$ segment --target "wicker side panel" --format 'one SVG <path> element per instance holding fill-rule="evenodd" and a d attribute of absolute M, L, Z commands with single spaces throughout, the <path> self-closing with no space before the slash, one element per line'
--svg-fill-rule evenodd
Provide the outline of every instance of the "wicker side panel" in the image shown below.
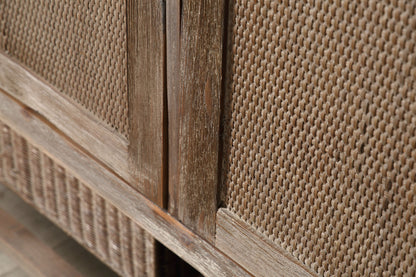
<path fill-rule="evenodd" d="M 41 76 L 49 83 L 93 113 L 99 118 L 125 136 L 128 131 L 127 77 L 126 42 L 126 1 L 110 0 L 79 1 L 65 0 L 42 1 L 34 0 L 16 0 L 12 1 L 0 1 L 0 51 L 5 52 Z"/>
<path fill-rule="evenodd" d="M 145 255 L 146 249 L 147 233 L 135 224 L 115 207 L 80 181 L 63 166 L 36 147 L 30 144 L 26 139 L 14 132 L 11 128 L 0 121 L 0 181 L 5 183 L 36 208 L 62 228 L 103 261 L 114 269 L 119 274 L 125 276 L 145 276 L 153 274 L 155 269 L 146 268 L 147 260 L 152 258 Z"/>
<path fill-rule="evenodd" d="M 416 266 L 416 1 L 252 1 L 238 0 L 230 5 L 225 102 L 225 109 L 222 124 L 224 128 L 222 179 L 224 198 L 227 208 L 321 275 L 384 276 L 415 276 Z"/>

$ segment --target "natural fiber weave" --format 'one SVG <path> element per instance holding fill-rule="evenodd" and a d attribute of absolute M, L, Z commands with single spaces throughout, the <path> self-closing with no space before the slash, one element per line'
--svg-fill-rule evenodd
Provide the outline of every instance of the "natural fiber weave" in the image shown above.
<path fill-rule="evenodd" d="M 7 185 L 72 236 L 122 276 L 145 276 L 149 273 L 146 267 L 146 260 L 153 257 L 147 257 L 146 252 L 145 242 L 149 235 L 112 205 L 85 185 L 62 165 L 41 151 L 15 132 L 8 126 L 0 121 L 0 182 Z"/>
<path fill-rule="evenodd" d="M 14 0 L 12 1 L 0 1 L 0 50 L 7 53 L 38 74 L 48 82 L 93 113 L 99 118 L 122 134 L 127 136 L 128 128 L 128 115 L 126 41 L 126 1 L 110 0 L 79 1 L 65 0 Z"/>
<path fill-rule="evenodd" d="M 225 201 L 228 208 L 319 274 L 326 276 L 416 276 L 416 1 L 323 1 L 254 1 L 240 0 L 230 5 L 225 103 L 224 118 L 222 182 L 227 192 Z"/>

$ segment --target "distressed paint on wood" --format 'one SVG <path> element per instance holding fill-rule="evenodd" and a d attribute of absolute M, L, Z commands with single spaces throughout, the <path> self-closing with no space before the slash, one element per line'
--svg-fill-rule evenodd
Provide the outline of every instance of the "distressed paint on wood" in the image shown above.
<path fill-rule="evenodd" d="M 134 177 L 132 185 L 163 208 L 165 200 L 165 174 L 166 167 L 164 163 L 165 149 L 164 125 L 166 124 L 164 117 L 165 101 L 165 62 L 164 7 L 164 1 L 139 0 L 141 1 L 128 0 L 127 9 L 127 41 L 128 73 L 129 119 L 130 125 L 129 136 L 130 140 L 129 149 L 129 167 Z"/>
<path fill-rule="evenodd" d="M 4 94 L 0 92 L 0 102 L 5 104 L 0 106 L 0 117 L 4 123 L 10 126 L 18 133 L 26 138 L 37 147 L 61 163 L 68 167 L 68 171 L 90 188 L 95 193 L 116 207 L 124 214 L 175 253 L 203 274 L 207 276 L 251 276 L 237 264 L 204 239 L 194 233 L 158 206 L 139 193 L 128 184 L 101 165 L 93 160 L 70 141 L 63 137 L 31 111 L 16 102 Z"/>
<path fill-rule="evenodd" d="M 173 47 L 180 47 L 179 60 L 176 55 L 178 51 L 174 48 L 168 53 L 168 83 L 173 86 L 168 88 L 169 116 L 169 135 L 170 139 L 169 152 L 170 211 L 186 225 L 208 240 L 212 241 L 215 233 L 215 216 L 217 208 L 218 164 L 219 136 L 220 97 L 222 72 L 222 50 L 224 11 L 224 1 L 220 0 L 212 1 L 190 1 L 182 1 L 180 13 L 179 40 L 177 23 L 178 10 L 177 3 L 172 3 L 173 8 L 169 17 L 169 21 L 174 23 L 168 38 Z M 179 64 L 180 72 L 176 72 Z"/>
<path fill-rule="evenodd" d="M 166 2 L 166 24 L 167 30 L 166 34 L 167 52 L 167 87 L 168 109 L 168 160 L 169 174 L 168 178 L 169 188 L 169 193 L 168 208 L 171 213 L 178 216 L 179 198 L 179 175 L 180 171 L 179 154 L 179 125 L 180 121 L 179 106 L 180 76 L 180 47 L 180 28 L 181 0 L 172 0 Z"/>
<path fill-rule="evenodd" d="M 26 105 L 43 116 L 62 132 L 69 137 L 86 150 L 127 180 L 130 179 L 127 166 L 127 149 L 128 141 L 119 134 L 111 130 L 86 110 L 78 105 L 71 99 L 53 89 L 32 73 L 4 54 L 0 53 L 0 88 L 10 95 Z"/>

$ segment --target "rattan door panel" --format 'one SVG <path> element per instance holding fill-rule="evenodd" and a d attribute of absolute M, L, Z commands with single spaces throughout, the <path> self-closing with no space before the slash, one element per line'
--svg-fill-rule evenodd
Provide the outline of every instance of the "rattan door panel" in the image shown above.
<path fill-rule="evenodd" d="M 0 87 L 7 93 L 43 116 L 67 136 L 126 179 L 130 179 L 128 160 L 128 118 L 126 14 L 126 1 L 121 1 L 1 1 L 0 6 Z"/>
<path fill-rule="evenodd" d="M 67 136 L 107 165 L 115 170 L 126 179 L 129 178 L 128 166 L 126 162 L 128 158 L 128 140 L 124 137 L 116 133 L 107 126 L 99 121 L 95 116 L 66 96 L 51 87 L 42 79 L 8 56 L 0 53 L 0 87 L 3 92 L 18 100 L 29 108 L 37 112 Z"/>
<path fill-rule="evenodd" d="M 318 274 L 327 276 L 340 275 L 369 276 L 373 274 L 387 276 L 414 276 L 416 269 L 416 211 L 416 23 L 416 2 L 412 1 L 260 1 L 236 1 L 230 5 L 229 14 L 226 87 L 222 123 L 224 128 L 223 143 L 222 185 L 224 189 L 223 199 L 228 210 Z"/>
<path fill-rule="evenodd" d="M 0 1 L 0 87 L 6 93 L 40 114 L 66 136 L 88 152 L 137 189 L 159 204 L 163 205 L 162 161 L 163 151 L 162 141 L 163 125 L 163 52 L 162 3 L 142 1 L 61 1 Z"/>
<path fill-rule="evenodd" d="M 190 1 L 109 0 L 105 1 L 0 1 L 0 179 L 123 275 L 134 276 L 155 273 L 155 237 L 208 276 L 342 276 L 415 276 L 416 265 L 416 1 L 276 1 Z"/>
<path fill-rule="evenodd" d="M 103 122 L 124 136 L 128 137 L 127 53 L 126 30 L 126 1 L 49 1 L 24 0 L 20 1 L 0 1 L 0 29 L 2 34 L 0 46 L 0 50 L 19 61 L 56 88 L 58 92 L 66 95 L 92 113 Z"/>
<path fill-rule="evenodd" d="M 0 1 L 0 182 L 4 182 L 38 210 L 43 213 L 121 275 L 126 276 L 153 276 L 162 268 L 158 266 L 165 257 L 164 250 L 149 233 L 140 227 L 122 207 L 122 201 L 109 200 L 115 193 L 119 198 L 132 196 L 142 200 L 129 206 L 163 206 L 164 184 L 160 179 L 163 174 L 162 118 L 163 112 L 163 63 L 162 2 L 116 0 L 102 1 L 55 1 Z M 143 155 L 144 149 L 150 153 L 150 157 Z"/>

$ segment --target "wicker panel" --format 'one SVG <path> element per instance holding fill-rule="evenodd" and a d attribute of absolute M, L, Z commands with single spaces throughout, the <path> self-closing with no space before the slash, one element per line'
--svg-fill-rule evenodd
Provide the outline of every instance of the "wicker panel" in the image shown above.
<path fill-rule="evenodd" d="M 127 83 L 126 46 L 126 1 L 110 0 L 79 1 L 65 0 L 42 1 L 36 0 L 15 0 L 11 1 L 0 1 L 0 51 L 4 51 L 41 76 L 48 82 L 93 113 L 120 133 L 127 136 L 128 126 Z"/>
<path fill-rule="evenodd" d="M 416 1 L 247 1 L 241 0 L 231 4 L 228 40 L 227 69 L 224 118 L 222 183 L 226 191 L 225 201 L 228 208 L 259 231 L 290 252 L 298 259 L 321 275 L 373 276 L 416 276 L 416 37 Z"/>
<path fill-rule="evenodd" d="M 74 176 L 63 166 L 31 144 L 24 138 L 20 136 L 4 123 L 0 122 L 0 181 L 8 185 L 22 197 L 62 228 L 121 275 L 126 276 L 145 276 L 150 273 L 146 267 L 146 259 L 152 258 L 145 255 L 145 244 L 147 233 L 123 214 L 119 210 L 93 191 Z"/>

